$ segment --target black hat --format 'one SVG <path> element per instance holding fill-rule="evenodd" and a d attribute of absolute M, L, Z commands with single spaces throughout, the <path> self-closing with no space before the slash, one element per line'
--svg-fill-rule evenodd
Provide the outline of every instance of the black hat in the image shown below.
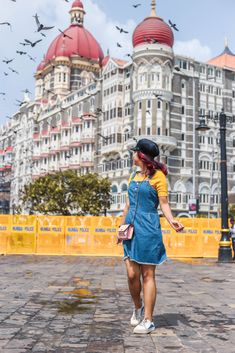
<path fill-rule="evenodd" d="M 159 149 L 158 145 L 154 142 L 148 139 L 140 139 L 135 147 L 131 148 L 130 149 L 134 151 L 139 151 L 145 154 L 151 158 L 152 159 L 153 159 L 158 156 L 159 156 Z"/>

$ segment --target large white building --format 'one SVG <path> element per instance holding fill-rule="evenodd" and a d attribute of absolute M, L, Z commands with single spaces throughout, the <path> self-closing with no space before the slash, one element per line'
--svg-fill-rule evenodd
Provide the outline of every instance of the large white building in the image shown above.
<path fill-rule="evenodd" d="M 198 199 L 200 214 L 216 216 L 220 213 L 219 127 L 212 121 L 207 121 L 212 130 L 202 133 L 196 130 L 201 115 L 215 116 L 223 109 L 232 122 L 228 124 L 227 139 L 228 167 L 228 187 L 231 200 L 235 190 L 235 122 L 233 112 L 235 112 L 235 57 L 226 45 L 224 52 L 216 58 L 206 63 L 199 62 L 191 58 L 175 55 L 173 51 L 174 37 L 172 29 L 155 13 L 155 1 L 151 0 L 151 14 L 138 25 L 133 34 L 133 51 L 129 62 L 103 55 L 101 47 L 89 31 L 84 28 L 85 12 L 81 0 L 75 0 L 70 11 L 71 22 L 69 27 L 63 32 L 73 39 L 59 34 L 50 46 L 42 62 L 38 67 L 35 75 L 36 85 L 34 101 L 30 101 L 26 94 L 23 104 L 7 126 L 3 126 L 0 131 L 0 211 L 13 213 L 19 201 L 19 192 L 25 184 L 41 175 L 57 170 L 75 169 L 78 173 L 97 172 L 104 177 L 108 176 L 112 182 L 113 202 L 108 214 L 120 215 L 124 207 L 127 182 L 131 168 L 131 156 L 128 148 L 137 142 L 133 140 L 145 137 L 155 140 L 161 148 L 161 159 L 168 164 L 169 174 L 169 198 L 173 212 L 179 216 L 188 216 L 189 199 Z"/>

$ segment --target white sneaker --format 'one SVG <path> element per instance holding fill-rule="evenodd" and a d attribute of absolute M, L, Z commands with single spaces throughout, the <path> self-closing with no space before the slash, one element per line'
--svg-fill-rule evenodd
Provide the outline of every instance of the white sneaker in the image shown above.
<path fill-rule="evenodd" d="M 140 334 L 147 334 L 155 330 L 155 326 L 153 322 L 147 319 L 144 319 L 143 321 L 134 328 L 133 333 Z"/>
<path fill-rule="evenodd" d="M 133 312 L 130 322 L 131 326 L 135 327 L 136 326 L 140 323 L 144 314 L 144 305 L 143 302 L 141 308 L 137 309 L 134 309 Z"/>

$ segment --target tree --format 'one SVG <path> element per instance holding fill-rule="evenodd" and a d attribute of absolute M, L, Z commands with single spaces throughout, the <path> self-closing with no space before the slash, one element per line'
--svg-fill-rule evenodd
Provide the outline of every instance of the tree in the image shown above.
<path fill-rule="evenodd" d="M 61 171 L 47 174 L 46 176 L 40 177 L 31 183 L 25 186 L 20 196 L 23 208 L 27 208 L 30 214 L 63 215 L 82 215 L 80 216 L 91 215 L 97 216 L 106 209 L 110 207 L 111 195 L 110 190 L 111 184 L 108 178 L 103 179 L 96 174 L 77 175 L 76 171 L 68 170 L 63 172 Z"/>

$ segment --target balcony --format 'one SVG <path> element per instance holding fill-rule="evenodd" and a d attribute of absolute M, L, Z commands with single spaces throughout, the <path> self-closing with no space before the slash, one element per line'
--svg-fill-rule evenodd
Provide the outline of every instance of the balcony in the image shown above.
<path fill-rule="evenodd" d="M 93 167 L 94 166 L 94 162 L 90 160 L 91 161 L 81 161 L 80 164 L 81 167 Z"/>
<path fill-rule="evenodd" d="M 84 123 L 82 121 L 81 118 L 77 117 L 73 117 L 72 120 L 72 125 L 79 125 Z"/>
<path fill-rule="evenodd" d="M 91 137 L 88 136 L 84 137 L 86 136 L 82 136 L 80 141 L 81 141 L 82 144 L 93 143 L 95 143 L 95 137 L 89 136 Z"/>
<path fill-rule="evenodd" d="M 182 177 L 192 177 L 192 169 L 190 168 L 188 168 L 184 167 L 186 168 L 181 168 L 180 173 Z"/>
<path fill-rule="evenodd" d="M 101 154 L 106 154 L 115 153 L 121 151 L 122 151 L 122 145 L 123 147 L 122 143 L 112 143 L 114 144 L 106 145 L 102 146 L 101 149 Z"/>

